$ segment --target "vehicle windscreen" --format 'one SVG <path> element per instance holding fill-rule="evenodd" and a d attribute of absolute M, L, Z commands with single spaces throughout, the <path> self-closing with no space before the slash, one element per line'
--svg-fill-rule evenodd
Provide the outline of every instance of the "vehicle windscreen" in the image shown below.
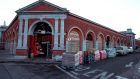
<path fill-rule="evenodd" d="M 116 50 L 123 50 L 123 48 L 121 47 L 116 47 Z"/>

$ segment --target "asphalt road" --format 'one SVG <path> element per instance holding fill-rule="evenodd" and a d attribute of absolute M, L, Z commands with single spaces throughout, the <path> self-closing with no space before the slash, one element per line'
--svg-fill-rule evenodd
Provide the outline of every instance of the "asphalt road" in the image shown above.
<path fill-rule="evenodd" d="M 62 71 L 63 69 L 65 73 L 70 76 L 74 78 L 72 79 L 140 79 L 140 53 L 135 53 L 133 54 L 129 54 L 125 56 L 120 56 L 113 58 L 108 59 L 95 62 L 93 62 L 90 64 L 83 65 L 78 67 L 74 70 L 68 70 L 66 71 L 62 68 L 64 67 L 59 66 L 58 69 L 59 67 Z"/>
<path fill-rule="evenodd" d="M 11 79 L 11 76 L 5 67 L 1 64 L 0 65 L 0 79 Z"/>
<path fill-rule="evenodd" d="M 108 59 L 95 62 L 93 62 L 89 64 L 81 65 L 74 70 L 65 70 L 62 66 L 58 65 L 50 64 L 34 64 L 16 63 L 0 63 L 0 79 L 140 79 L 140 53 L 133 53 L 135 54 L 131 54 L 124 56 L 120 56 L 113 58 Z"/>

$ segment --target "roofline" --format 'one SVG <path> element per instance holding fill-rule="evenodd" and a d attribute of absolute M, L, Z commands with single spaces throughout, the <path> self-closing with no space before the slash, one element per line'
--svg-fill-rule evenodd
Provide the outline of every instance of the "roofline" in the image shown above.
<path fill-rule="evenodd" d="M 11 26 L 18 17 L 18 16 L 17 14 L 8 26 L 5 31 L 6 32 Z"/>
<path fill-rule="evenodd" d="M 102 27 L 106 29 L 110 30 L 119 34 L 123 36 L 126 36 L 124 35 L 119 32 L 109 28 L 105 26 L 100 24 L 93 21 L 80 16 L 70 12 L 68 13 L 73 16 L 86 21 L 91 23 Z"/>
<path fill-rule="evenodd" d="M 106 29 L 110 30 L 119 34 L 126 37 L 128 36 L 122 34 L 121 33 L 107 27 L 98 23 L 92 21 L 83 17 L 77 15 L 69 12 L 69 14 L 73 16 L 81 19 L 94 24 L 102 27 Z M 15 17 L 11 22 L 8 27 L 5 31 L 7 31 L 15 20 L 17 19 L 18 15 L 15 16 Z"/>
<path fill-rule="evenodd" d="M 24 11 L 22 12 L 17 13 L 19 14 L 23 14 L 34 13 L 34 14 L 38 13 L 42 14 L 45 13 L 49 13 L 47 14 L 51 13 L 56 14 L 57 13 L 62 14 L 63 13 L 64 14 L 69 12 L 59 11 Z"/>
<path fill-rule="evenodd" d="M 21 12 L 25 13 L 23 12 L 27 13 L 25 12 L 29 13 L 27 12 L 31 13 L 35 13 L 33 12 L 38 13 L 44 12 L 45 13 L 47 12 L 45 11 L 21 11 L 27 8 L 32 7 L 32 6 L 37 4 L 41 2 L 43 2 L 55 7 L 61 10 L 63 10 L 65 11 L 60 13 L 65 13 L 66 12 L 71 15 L 78 18 L 86 21 L 99 26 L 106 29 L 114 32 L 126 37 L 126 35 L 124 35 L 119 32 L 109 28 L 105 26 L 90 20 L 75 14 L 68 11 L 67 9 L 63 8 L 60 7 L 47 1 L 43 0 L 39 0 L 26 6 L 16 11 L 16 13 L 23 13 Z M 17 14 L 14 19 L 12 21 L 9 26 L 11 26 L 14 21 L 18 16 Z M 46 13 L 52 13 L 50 12 L 52 11 L 48 12 Z M 6 28 L 8 29 L 11 27 Z M 56 12 L 57 12 L 57 11 L 56 10 Z M 58 12 L 59 12 L 59 11 L 58 10 Z"/>
<path fill-rule="evenodd" d="M 32 7 L 32 6 L 37 4 L 41 2 L 43 2 L 55 7 L 59 9 L 65 11 L 63 12 L 67 11 L 65 12 L 69 11 L 65 8 L 60 7 L 47 1 L 43 0 L 39 0 L 26 6 L 14 12 L 18 13 L 23 10 L 27 8 Z"/>
<path fill-rule="evenodd" d="M 19 9 L 15 11 L 17 13 L 24 9 L 32 6 L 38 3 L 40 1 L 36 1 L 36 2 L 29 4 L 29 5 Z"/>

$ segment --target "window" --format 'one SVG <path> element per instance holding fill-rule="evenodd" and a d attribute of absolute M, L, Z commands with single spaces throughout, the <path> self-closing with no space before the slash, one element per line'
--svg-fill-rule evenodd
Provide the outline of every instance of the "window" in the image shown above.
<path fill-rule="evenodd" d="M 81 49 L 79 49 L 80 45 L 80 38 L 78 32 L 74 31 L 71 31 L 68 37 L 69 41 L 68 39 L 68 52 L 77 52 Z"/>

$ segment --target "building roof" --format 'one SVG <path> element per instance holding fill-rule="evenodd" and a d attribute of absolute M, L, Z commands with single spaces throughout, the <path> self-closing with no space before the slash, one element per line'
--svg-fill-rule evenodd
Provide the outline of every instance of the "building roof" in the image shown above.
<path fill-rule="evenodd" d="M 134 32 L 122 31 L 119 33 L 126 34 L 131 34 L 136 35 Z"/>
<path fill-rule="evenodd" d="M 68 14 L 83 20 L 88 22 L 99 26 L 106 29 L 110 30 L 123 36 L 125 36 L 125 35 L 119 32 L 105 26 L 90 20 L 83 17 L 82 17 L 70 12 L 65 8 L 60 7 L 49 2 L 44 0 L 39 0 L 37 1 L 22 8 L 16 11 L 17 14 L 25 13 L 29 12 L 27 13 L 32 13 L 37 12 L 37 13 L 41 12 L 39 13 L 44 12 L 48 12 L 46 13 L 51 12 L 52 12 L 52 11 L 30 11 L 27 9 L 29 9 L 35 6 L 43 4 L 49 5 L 56 8 L 57 10 L 58 11 L 53 11 L 54 12 L 56 12 L 54 13 L 58 12 L 62 13 L 60 12 L 64 13 L 68 13 Z M 19 16 L 14 17 L 16 18 Z M 12 24 L 11 22 L 10 26 Z M 14 20 L 15 20 L 15 19 L 14 18 Z M 13 21 L 12 20 L 12 22 L 13 22 Z"/>
<path fill-rule="evenodd" d="M 69 14 L 76 17 L 86 21 L 99 26 L 106 29 L 110 30 L 123 36 L 125 36 L 125 35 L 119 32 L 105 26 L 95 22 L 85 18 L 80 16 L 73 13 L 68 12 L 70 13 Z"/>
<path fill-rule="evenodd" d="M 16 13 L 18 13 L 19 15 L 19 13 L 32 12 L 67 12 L 69 11 L 65 8 L 60 7 L 49 2 L 44 0 L 39 0 L 35 2 L 24 7 L 16 11 Z M 58 10 L 54 11 L 29 11 L 27 10 L 35 6 L 43 4 L 49 5 L 56 8 Z"/>
<path fill-rule="evenodd" d="M 7 26 L 5 26 L 1 25 L 0 28 L 0 32 L 3 31 L 5 31 L 7 28 Z"/>

